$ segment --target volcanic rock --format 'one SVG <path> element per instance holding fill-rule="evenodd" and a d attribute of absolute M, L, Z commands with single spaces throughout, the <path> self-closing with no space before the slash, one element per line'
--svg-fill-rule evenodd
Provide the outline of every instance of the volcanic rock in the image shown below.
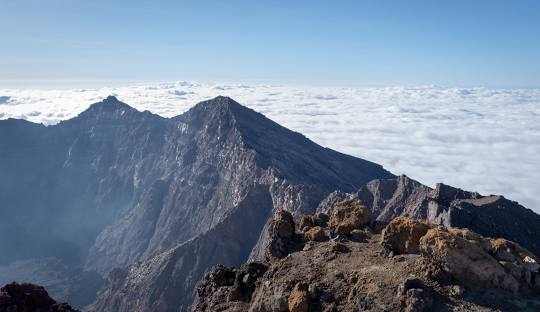
<path fill-rule="evenodd" d="M 484 196 L 474 192 L 469 192 L 440 183 L 433 189 L 422 184 L 406 176 L 402 175 L 398 177 L 389 179 L 376 179 L 361 187 L 358 191 L 349 193 L 341 191 L 335 191 L 321 202 L 316 211 L 327 212 L 338 202 L 346 199 L 351 200 L 358 200 L 369 209 L 371 222 L 380 222 L 387 223 L 396 217 L 403 216 L 420 220 L 426 220 L 430 223 L 447 227 L 466 228 L 485 237 L 498 237 L 516 242 L 536 255 L 540 256 L 540 229 L 540 216 L 531 210 L 501 196 L 492 195 Z"/>
<path fill-rule="evenodd" d="M 60 303 L 49 297 L 48 293 L 43 287 L 26 283 L 20 284 L 13 282 L 0 288 L 0 311 L 3 312 L 77 312 L 66 303 Z"/>
<path fill-rule="evenodd" d="M 334 207 L 330 216 L 329 224 L 331 232 L 335 235 L 350 235 L 353 230 L 364 228 L 369 222 L 369 211 L 361 202 L 353 200 L 347 200 L 337 203 Z"/>
<path fill-rule="evenodd" d="M 404 254 L 419 253 L 419 242 L 421 237 L 425 235 L 432 226 L 425 222 L 404 217 L 399 217 L 392 220 L 382 232 L 382 240 L 381 242 L 384 247 L 395 254 Z"/>
<path fill-rule="evenodd" d="M 217 311 L 243 311 L 256 312 L 279 311 L 434 311 L 535 311 L 540 308 L 540 298 L 530 292 L 532 288 L 520 287 L 516 292 L 508 282 L 514 278 L 491 255 L 484 251 L 478 242 L 463 237 L 476 237 L 475 233 L 456 230 L 452 232 L 432 225 L 420 240 L 421 254 L 405 254 L 387 257 L 381 244 L 381 236 L 374 231 L 366 231 L 367 239 L 363 241 L 350 240 L 344 235 L 339 241 L 309 242 L 310 248 L 292 252 L 286 257 L 271 263 L 265 273 L 258 277 L 250 301 L 235 302 L 200 293 L 196 301 L 196 312 Z M 450 283 L 433 274 L 428 273 L 438 265 L 451 276 Z M 336 252 L 336 244 L 346 248 L 348 252 Z M 465 295 L 462 288 L 456 281 L 463 283 L 467 288 Z M 204 308 L 217 305 L 221 306 L 219 310 Z M 461 272 L 465 267 L 470 267 L 473 271 Z M 486 272 L 480 272 L 480 266 L 486 266 Z M 477 281 L 485 287 L 473 287 Z M 215 290 L 214 295 L 222 291 Z"/>

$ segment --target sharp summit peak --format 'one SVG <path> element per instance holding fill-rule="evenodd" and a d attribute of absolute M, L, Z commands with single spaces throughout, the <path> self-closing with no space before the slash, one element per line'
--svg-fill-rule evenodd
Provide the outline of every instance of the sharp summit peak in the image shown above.
<path fill-rule="evenodd" d="M 217 116 L 226 115 L 230 115 L 235 117 L 233 118 L 250 119 L 256 118 L 257 119 L 266 118 L 261 114 L 250 108 L 239 103 L 230 97 L 221 95 L 210 99 L 202 101 L 193 106 L 187 113 L 187 115 L 194 114 L 201 114 L 205 115 L 208 114 Z M 185 114 L 177 116 L 179 117 Z"/>
<path fill-rule="evenodd" d="M 240 104 L 230 97 L 226 96 L 219 95 L 211 99 L 200 102 L 196 105 L 194 106 L 199 106 L 204 108 L 221 109 L 230 109 L 236 107 L 244 107 L 244 106 Z"/>
<path fill-rule="evenodd" d="M 119 100 L 116 96 L 112 95 L 108 96 L 102 100 L 91 105 L 90 106 L 88 110 L 109 111 L 115 111 L 119 109 L 125 109 L 134 110 L 136 109 L 130 106 L 130 105 Z"/>

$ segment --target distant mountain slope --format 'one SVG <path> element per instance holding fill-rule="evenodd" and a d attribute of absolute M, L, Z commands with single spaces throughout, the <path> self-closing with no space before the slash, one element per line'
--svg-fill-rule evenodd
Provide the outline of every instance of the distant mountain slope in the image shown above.
<path fill-rule="evenodd" d="M 239 209 L 255 189 L 263 188 L 271 199 L 272 208 L 283 207 L 297 214 L 314 210 L 322 199 L 335 189 L 351 193 L 372 179 L 394 177 L 379 165 L 321 147 L 299 134 L 284 128 L 255 112 L 225 97 L 220 97 L 198 104 L 183 115 L 168 119 L 146 112 L 140 112 L 112 97 L 95 104 L 75 118 L 47 127 L 19 120 L 0 121 L 0 202 L 4 203 L 1 208 L 0 249 L 11 251 L 0 255 L 0 265 L 23 259 L 54 257 L 62 259 L 67 265 L 105 274 L 115 267 L 124 267 L 140 260 L 151 259 L 163 252 L 181 245 L 211 231 Z M 222 248 L 246 238 L 241 234 L 236 234 L 227 242 L 222 242 Z M 251 249 L 246 247 L 234 258 L 245 260 Z M 191 279 L 194 284 L 204 270 L 202 266 Z M 271 213 L 265 209 L 262 214 L 266 219 Z"/>
<path fill-rule="evenodd" d="M 86 266 L 105 272 L 116 266 L 123 266 L 141 259 L 147 259 L 209 230 L 239 205 L 254 186 L 259 184 L 266 185 L 271 195 L 275 207 L 284 207 L 293 212 L 312 211 L 321 199 L 333 190 L 353 190 L 375 177 L 392 177 L 381 166 L 323 148 L 299 134 L 286 129 L 255 112 L 225 97 L 220 97 L 199 104 L 181 116 L 168 120 L 169 126 L 159 139 L 161 144 L 155 143 L 156 148 L 145 154 L 140 163 L 134 162 L 135 171 L 134 182 L 144 186 L 134 201 L 133 208 L 99 234 Z M 343 176 L 338 172 L 347 172 Z"/>

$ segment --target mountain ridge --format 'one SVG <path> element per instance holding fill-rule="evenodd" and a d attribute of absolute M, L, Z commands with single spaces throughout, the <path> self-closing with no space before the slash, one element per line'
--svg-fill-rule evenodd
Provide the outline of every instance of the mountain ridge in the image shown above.
<path fill-rule="evenodd" d="M 227 97 L 218 97 L 199 103 L 183 114 L 170 118 L 139 111 L 112 96 L 91 106 L 75 118 L 50 126 L 14 121 L 0 121 L 0 140 L 0 145 L 8 148 L 0 150 L 0 201 L 11 203 L 13 212 L 0 221 L 0 247 L 12 250 L 10 254 L 0 255 L 0 264 L 30 258 L 57 257 L 76 275 L 86 271 L 109 276 L 92 308 L 96 311 L 188 311 L 194 296 L 195 285 L 207 269 L 219 263 L 236 267 L 248 259 L 257 261 L 272 238 L 266 234 L 273 212 L 284 208 L 297 219 L 307 213 L 322 211 L 348 196 L 360 199 L 368 206 L 372 219 L 384 222 L 402 215 L 418 219 L 430 219 L 435 224 L 472 226 L 483 235 L 496 235 L 513 239 L 535 252 L 534 240 L 536 219 L 523 212 L 522 206 L 502 198 L 489 198 L 441 184 L 432 189 L 404 176 L 397 177 L 377 164 L 320 146 L 299 133 L 287 129 Z M 40 282 L 47 284 L 47 275 L 42 274 Z M 498 208 L 501 203 L 508 208 L 506 213 Z M 514 226 L 507 220 L 517 216 Z M 163 296 L 156 293 L 157 288 L 165 291 Z M 527 233 L 520 235 L 521 228 L 529 229 Z M 60 288 L 58 293 L 73 293 Z M 30 187 L 34 196 L 26 196 Z M 69 283 L 66 288 L 77 288 Z M 76 276 L 65 281 L 77 280 Z"/>
<path fill-rule="evenodd" d="M 25 131 L 35 126 L 20 126 L 0 137 L 0 145 L 11 146 L 0 154 L 0 173 L 6 174 L 4 181 L 12 181 L 11 186 L 0 191 L 0 197 L 17 209 L 19 217 L 2 220 L 5 225 L 28 234 L 18 241 L 0 240 L 2 246 L 15 246 L 11 259 L 23 259 L 44 256 L 66 258 L 70 265 L 104 274 L 116 267 L 125 267 L 137 261 L 148 260 L 157 255 L 207 232 L 242 205 L 256 185 L 263 185 L 269 192 L 273 208 L 284 207 L 297 215 L 315 209 L 321 199 L 336 189 L 352 191 L 372 179 L 394 176 L 379 165 L 322 148 L 302 135 L 284 128 L 274 122 L 226 97 L 220 97 L 200 103 L 181 115 L 171 118 L 165 118 L 146 112 L 140 112 L 115 98 L 110 97 L 91 106 L 76 117 L 53 126 L 39 126 L 37 131 Z M 22 179 L 33 181 L 34 197 L 23 196 L 28 186 Z M 40 246 L 55 245 L 56 249 L 28 247 L 31 243 Z M 251 248 L 244 248 L 238 257 L 247 257 Z M 338 172 L 349 172 L 340 179 Z M 7 164 L 16 164 L 10 169 Z"/>

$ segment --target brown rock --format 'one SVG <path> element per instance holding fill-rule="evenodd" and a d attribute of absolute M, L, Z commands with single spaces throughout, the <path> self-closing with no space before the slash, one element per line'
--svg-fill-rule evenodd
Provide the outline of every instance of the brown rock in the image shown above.
<path fill-rule="evenodd" d="M 324 241 L 328 239 L 328 238 L 325 232 L 320 226 L 317 226 L 310 229 L 304 233 L 304 237 L 306 241 Z"/>
<path fill-rule="evenodd" d="M 302 215 L 299 220 L 298 223 L 298 227 L 301 231 L 305 231 L 313 227 L 317 226 L 322 227 L 326 227 L 329 219 L 328 215 L 327 215 L 323 213 L 317 213 L 313 215 Z"/>
<path fill-rule="evenodd" d="M 447 229 L 448 232 L 454 235 L 460 236 L 461 237 L 473 243 L 477 244 L 485 251 L 489 253 L 491 252 L 492 248 L 490 239 L 476 233 L 468 229 L 464 228 L 452 228 L 452 227 Z"/>
<path fill-rule="evenodd" d="M 301 215 L 298 222 L 298 226 L 301 231 L 304 231 L 311 228 L 315 225 L 313 221 L 313 216 L 311 215 Z"/>
<path fill-rule="evenodd" d="M 381 244 L 387 249 L 391 251 L 395 254 L 412 254 L 419 253 L 419 242 L 421 237 L 426 234 L 429 229 L 433 227 L 433 226 L 421 221 L 411 219 L 404 217 L 398 217 L 391 221 L 383 231 Z"/>
<path fill-rule="evenodd" d="M 330 228 L 333 233 L 337 235 L 349 235 L 353 230 L 364 228 L 369 222 L 369 211 L 359 200 L 346 200 L 336 204 L 333 209 L 330 218 Z"/>
<path fill-rule="evenodd" d="M 460 281 L 467 287 L 475 288 L 484 287 L 494 287 L 509 290 L 515 292 L 519 289 L 519 283 L 512 275 L 507 274 L 499 262 L 487 253 L 477 244 L 465 239 L 460 236 L 446 232 L 440 228 L 434 228 L 429 230 L 420 240 L 420 250 L 427 260 L 439 269 L 448 274 L 453 278 Z"/>
<path fill-rule="evenodd" d="M 308 286 L 303 283 L 297 283 L 292 290 L 288 300 L 288 304 L 289 312 L 309 312 L 309 299 Z"/>

